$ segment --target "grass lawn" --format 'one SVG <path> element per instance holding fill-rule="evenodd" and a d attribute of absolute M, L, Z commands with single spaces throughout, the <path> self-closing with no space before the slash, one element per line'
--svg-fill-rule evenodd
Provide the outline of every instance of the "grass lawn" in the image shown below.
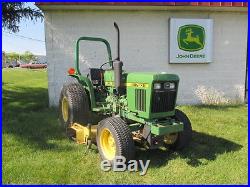
<path fill-rule="evenodd" d="M 138 151 L 136 158 L 146 160 L 150 158 L 151 162 L 146 176 L 140 176 L 139 173 L 119 172 L 103 172 L 100 168 L 100 160 L 96 146 L 86 153 L 86 146 L 76 144 L 65 137 L 64 130 L 59 124 L 58 115 L 55 109 L 48 108 L 47 77 L 46 70 L 2 69 L 3 76 L 2 89 L 3 106 L 2 147 L 2 180 L 4 184 L 32 184 L 36 183 L 83 184 L 99 183 L 114 184 L 120 184 L 124 183 L 129 184 L 156 184 L 160 183 L 171 184 L 240 184 L 247 183 L 248 171 L 248 141 L 247 106 L 243 105 L 231 106 L 183 106 L 179 107 L 188 115 L 192 123 L 193 129 L 193 139 L 191 145 L 179 153 L 175 152 L 155 150 L 146 152 Z"/>

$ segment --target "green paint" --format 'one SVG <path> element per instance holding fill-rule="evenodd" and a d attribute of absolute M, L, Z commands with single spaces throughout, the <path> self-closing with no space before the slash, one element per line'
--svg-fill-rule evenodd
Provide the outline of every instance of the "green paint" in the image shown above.
<path fill-rule="evenodd" d="M 171 124 L 157 124 L 151 125 L 151 133 L 155 135 L 163 135 L 172 133 L 176 133 L 182 131 L 183 131 L 183 123 L 178 123 L 174 122 Z"/>
<path fill-rule="evenodd" d="M 129 73 L 123 72 L 123 81 L 124 87 L 126 90 L 126 95 L 128 106 L 128 110 L 132 112 L 136 112 L 141 118 L 150 119 L 155 118 L 153 119 L 169 116 L 173 116 L 175 112 L 173 109 L 173 111 L 157 113 L 153 113 L 151 112 L 152 102 L 152 96 L 153 84 L 156 82 L 162 82 L 173 81 L 177 83 L 176 88 L 176 93 L 177 95 L 179 78 L 178 76 L 174 74 L 170 74 L 162 73 L 160 74 L 148 72 L 137 72 Z M 136 89 L 142 89 L 146 91 L 145 111 L 140 111 L 136 109 L 136 102 L 135 93 Z M 108 90 L 112 93 L 114 89 L 114 74 L 113 70 L 109 70 L 105 72 L 104 76 L 105 84 L 108 88 Z M 148 85 L 147 87 L 125 86 L 127 85 L 131 85 L 131 83 L 136 83 L 141 84 Z"/>
<path fill-rule="evenodd" d="M 81 83 L 82 84 L 84 88 L 88 91 L 90 98 L 91 109 L 94 110 L 92 109 L 96 107 L 96 102 L 95 98 L 93 85 L 89 78 L 80 74 L 77 73 L 73 75 L 68 75 L 75 78 L 80 82 L 78 83 Z"/>
<path fill-rule="evenodd" d="M 178 45 L 181 50 L 193 52 L 196 51 L 198 51 L 204 48 L 205 42 L 205 32 L 204 28 L 198 25 L 184 25 L 179 28 L 177 39 L 178 41 Z"/>
<path fill-rule="evenodd" d="M 83 85 L 84 85 L 85 89 L 87 89 L 89 93 L 91 106 L 92 111 L 96 106 L 96 103 L 95 98 L 93 85 L 91 81 L 86 76 L 82 76 L 79 67 L 79 55 L 80 41 L 89 41 L 102 42 L 106 45 L 108 56 L 108 61 L 110 66 L 112 67 L 112 58 L 111 49 L 110 45 L 108 41 L 102 38 L 90 37 L 81 37 L 77 40 L 76 44 L 75 55 L 75 64 L 76 74 L 70 76 L 77 78 L 79 82 Z"/>
<path fill-rule="evenodd" d="M 162 82 L 171 81 L 177 81 L 177 85 L 179 81 L 179 77 L 177 75 L 171 74 L 161 73 L 163 74 L 151 73 L 128 73 L 127 76 L 127 82 L 134 82 L 145 83 L 149 85 L 147 88 L 145 88 L 127 87 L 127 91 L 128 107 L 132 112 L 138 112 L 138 115 L 143 118 L 148 119 L 157 118 L 174 115 L 174 111 L 168 112 L 157 113 L 153 113 L 151 112 L 152 102 L 153 83 L 158 82 L 164 81 Z M 142 89 L 146 90 L 146 102 L 145 111 L 138 111 L 136 108 L 136 102 L 135 93 L 136 89 Z M 178 90 L 178 85 L 177 86 L 176 90 L 177 88 Z"/>
<path fill-rule="evenodd" d="M 104 81 L 107 92 L 107 96 L 103 95 L 99 92 L 96 91 L 96 88 L 88 77 L 81 75 L 79 68 L 79 44 L 82 40 L 102 42 L 106 45 L 108 54 L 108 62 L 112 68 L 112 59 L 110 45 L 104 38 L 82 37 L 77 40 L 76 47 L 76 54 L 75 65 L 76 73 L 69 76 L 75 77 L 83 86 L 89 94 L 90 99 L 91 109 L 94 112 L 101 113 L 104 115 L 110 115 L 115 114 L 127 119 L 129 119 L 134 122 L 130 127 L 131 131 L 135 131 L 141 129 L 145 123 L 146 124 L 151 126 L 151 133 L 155 135 L 161 135 L 169 133 L 178 132 L 183 130 L 183 124 L 175 122 L 171 117 L 175 115 L 175 110 L 169 110 L 166 112 L 152 112 L 152 108 L 154 100 L 153 98 L 155 93 L 154 86 L 155 83 L 159 83 L 163 84 L 166 82 L 171 82 L 175 83 L 175 87 L 174 94 L 177 94 L 178 89 L 179 77 L 174 74 L 161 73 L 143 72 L 136 72 L 128 73 L 124 71 L 122 73 L 122 85 L 125 93 L 121 95 L 115 95 L 114 80 L 114 69 L 109 69 L 104 72 Z M 167 119 L 164 121 L 157 121 L 163 118 Z M 174 106 L 176 101 L 176 96 L 172 106 Z"/>
<path fill-rule="evenodd" d="M 81 37 L 77 40 L 76 44 L 75 61 L 75 67 L 77 74 L 82 74 L 80 73 L 79 64 L 79 49 L 80 41 L 90 41 L 103 42 L 106 46 L 107 47 L 108 59 L 109 64 L 112 68 L 112 60 L 111 49 L 110 45 L 108 41 L 102 38 L 90 37 Z"/>

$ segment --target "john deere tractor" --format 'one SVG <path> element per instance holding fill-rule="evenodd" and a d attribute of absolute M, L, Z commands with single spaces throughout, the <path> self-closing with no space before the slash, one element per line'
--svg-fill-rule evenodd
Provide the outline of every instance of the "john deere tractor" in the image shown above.
<path fill-rule="evenodd" d="M 102 159 L 112 161 L 117 156 L 122 156 L 129 160 L 133 158 L 135 154 L 135 146 L 143 147 L 149 149 L 159 148 L 164 146 L 176 150 L 181 149 L 187 145 L 191 139 L 192 129 L 191 124 L 188 118 L 182 111 L 175 109 L 179 78 L 176 74 L 136 72 L 131 73 L 127 72 L 122 69 L 123 63 L 120 59 L 120 34 L 118 25 L 114 23 L 118 37 L 117 48 L 118 58 L 112 59 L 110 45 L 108 41 L 102 38 L 90 37 L 81 37 L 77 40 L 76 45 L 75 67 L 68 70 L 68 75 L 76 81 L 66 84 L 62 87 L 59 103 L 59 114 L 60 120 L 66 129 L 67 135 L 78 142 L 89 145 L 96 144 Z M 88 75 L 81 74 L 79 66 L 79 45 L 81 41 L 103 42 L 106 46 L 109 59 L 98 68 L 91 68 Z M 105 65 L 110 67 L 104 69 Z"/>

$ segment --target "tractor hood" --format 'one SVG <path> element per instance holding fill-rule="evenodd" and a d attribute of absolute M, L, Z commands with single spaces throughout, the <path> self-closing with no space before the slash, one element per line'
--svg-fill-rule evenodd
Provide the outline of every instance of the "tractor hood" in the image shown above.
<path fill-rule="evenodd" d="M 141 72 L 136 72 L 130 73 L 122 72 L 122 83 L 125 90 L 128 106 L 128 110 L 137 113 L 137 117 L 148 119 L 156 119 L 163 118 L 167 116 L 173 116 L 175 111 L 174 110 L 175 106 L 178 87 L 179 79 L 178 75 L 172 74 L 163 73 Z M 110 92 L 113 92 L 114 86 L 114 71 L 110 70 L 105 71 L 104 77 L 105 81 L 105 85 L 109 88 Z M 162 86 L 167 82 L 171 82 L 175 84 L 175 88 L 164 89 L 166 88 Z M 160 89 L 154 89 L 154 83 L 160 83 L 161 87 Z"/>
<path fill-rule="evenodd" d="M 146 83 L 151 84 L 152 82 L 171 81 L 179 81 L 179 77 L 177 75 L 173 74 L 162 73 L 144 72 L 134 72 L 132 73 L 127 73 L 125 77 L 126 77 L 126 82 Z"/>
<path fill-rule="evenodd" d="M 179 80 L 178 76 L 174 74 L 160 73 L 153 73 L 149 72 L 145 73 L 137 72 L 132 73 L 127 73 L 126 79 L 125 81 L 128 104 L 128 109 L 133 112 L 136 112 L 141 118 L 148 119 L 157 119 L 165 117 L 174 115 L 174 110 Z M 173 88 L 165 89 L 164 85 L 169 82 L 174 83 L 175 87 Z M 154 83 L 162 86 L 157 89 L 154 88 Z"/>
<path fill-rule="evenodd" d="M 158 82 L 169 81 L 179 82 L 179 78 L 178 75 L 172 74 L 163 73 L 145 72 L 134 72 L 130 73 L 124 72 L 122 74 L 122 82 L 126 84 L 127 83 L 145 83 L 150 85 L 154 82 Z M 114 81 L 114 71 L 112 70 L 107 70 L 104 75 L 105 83 L 107 83 L 106 86 L 112 85 L 113 87 Z"/>

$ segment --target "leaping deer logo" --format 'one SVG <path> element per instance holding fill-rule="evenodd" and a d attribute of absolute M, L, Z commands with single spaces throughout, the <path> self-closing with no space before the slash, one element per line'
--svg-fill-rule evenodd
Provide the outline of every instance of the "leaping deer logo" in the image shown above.
<path fill-rule="evenodd" d="M 190 52 L 198 51 L 204 48 L 205 44 L 205 30 L 202 26 L 198 25 L 190 24 L 188 25 L 184 25 L 180 27 L 179 28 L 177 37 L 179 49 L 186 51 L 192 51 Z"/>
<path fill-rule="evenodd" d="M 188 44 L 193 42 L 194 43 L 199 44 L 197 45 L 203 46 L 203 44 L 201 43 L 199 35 L 193 36 L 192 36 L 194 32 L 193 32 L 191 28 L 189 28 L 185 30 L 187 37 L 183 39 L 183 42 L 188 45 Z"/>

